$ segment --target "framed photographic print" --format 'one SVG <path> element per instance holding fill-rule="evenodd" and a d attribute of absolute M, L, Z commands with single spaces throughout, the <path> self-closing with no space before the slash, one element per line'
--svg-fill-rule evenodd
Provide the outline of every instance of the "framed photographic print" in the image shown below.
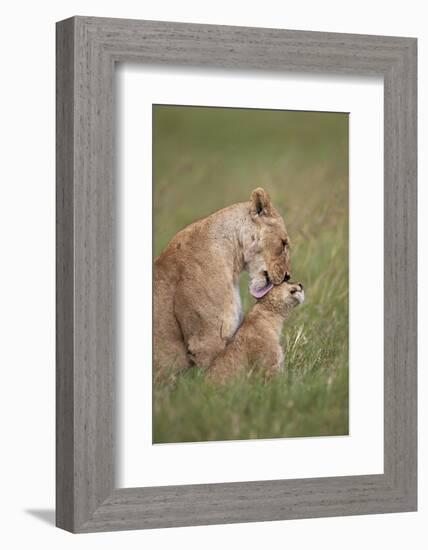
<path fill-rule="evenodd" d="M 57 23 L 57 526 L 73 532 L 85 532 L 407 511 L 416 510 L 416 39 L 79 17 Z"/>

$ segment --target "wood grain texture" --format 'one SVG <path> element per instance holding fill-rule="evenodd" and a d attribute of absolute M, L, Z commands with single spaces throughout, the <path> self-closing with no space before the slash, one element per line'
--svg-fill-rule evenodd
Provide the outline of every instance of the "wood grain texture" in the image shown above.
<path fill-rule="evenodd" d="M 416 511 L 417 487 L 416 411 L 416 39 L 408 38 L 309 32 L 145 21 L 77 17 L 57 23 L 57 525 L 72 532 L 85 532 L 357 514 Z M 115 426 L 114 418 L 115 316 L 115 206 L 113 109 L 114 95 L 114 66 L 116 62 L 191 66 L 251 71 L 331 72 L 360 75 L 374 74 L 383 76 L 385 93 L 385 245 L 385 315 L 384 474 L 361 476 L 168 487 L 120 489 L 114 488 Z"/>
<path fill-rule="evenodd" d="M 67 24 L 59 24 L 56 39 L 56 58 L 57 62 L 56 83 L 57 104 L 56 113 L 56 288 L 56 474 L 56 517 L 57 525 L 65 529 L 72 530 L 74 525 L 74 442 L 73 432 L 74 412 L 74 350 L 73 346 L 74 326 L 73 302 L 74 298 L 74 281 L 73 277 L 74 255 L 73 229 L 74 223 L 74 187 L 73 183 L 74 175 L 74 106 L 73 102 L 74 90 L 74 22 Z"/>

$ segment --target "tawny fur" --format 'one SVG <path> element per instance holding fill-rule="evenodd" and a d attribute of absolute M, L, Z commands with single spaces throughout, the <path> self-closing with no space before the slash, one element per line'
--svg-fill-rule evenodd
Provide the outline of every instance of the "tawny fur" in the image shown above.
<path fill-rule="evenodd" d="M 265 296 L 256 303 L 247 315 L 243 323 L 229 344 L 216 358 L 207 372 L 207 379 L 211 382 L 217 384 L 224 384 L 246 370 L 251 369 L 256 369 L 261 371 L 267 380 L 283 368 L 284 358 L 284 353 L 280 343 L 280 337 L 284 322 L 287 318 L 291 309 L 304 301 L 303 287 L 299 284 L 284 283 L 276 286 Z"/>
<path fill-rule="evenodd" d="M 273 284 L 280 284 L 290 270 L 289 241 L 283 219 L 273 206 L 268 195 L 262 188 L 253 191 L 250 201 L 232 205 L 190 225 L 175 235 L 161 255 L 154 262 L 154 359 L 155 373 L 159 374 L 163 370 L 181 370 L 193 364 L 202 367 L 208 366 L 223 349 L 238 327 L 242 319 L 239 285 L 239 277 L 242 271 L 248 270 L 251 288 L 260 288 L 266 283 L 266 273 Z"/>

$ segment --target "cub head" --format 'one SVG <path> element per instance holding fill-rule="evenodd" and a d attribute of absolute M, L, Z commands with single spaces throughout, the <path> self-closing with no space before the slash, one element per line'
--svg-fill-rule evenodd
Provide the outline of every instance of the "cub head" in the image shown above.
<path fill-rule="evenodd" d="M 285 280 L 289 280 L 291 273 L 289 243 L 289 239 L 283 219 L 274 207 L 268 194 L 263 188 L 257 188 L 251 193 L 250 208 L 250 215 L 251 221 L 250 228 L 243 237 L 245 267 L 249 274 L 249 291 L 256 298 L 260 298 L 269 292 L 274 285 L 279 285 Z"/>
<path fill-rule="evenodd" d="M 290 309 L 304 302 L 304 291 L 302 283 L 294 283 L 284 282 L 281 284 L 273 287 L 271 291 L 261 299 L 259 301 L 265 308 L 285 316 Z"/>

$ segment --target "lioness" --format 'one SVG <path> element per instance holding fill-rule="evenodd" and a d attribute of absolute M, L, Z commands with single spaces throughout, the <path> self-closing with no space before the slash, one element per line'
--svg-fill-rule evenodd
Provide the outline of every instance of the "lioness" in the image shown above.
<path fill-rule="evenodd" d="M 224 348 L 227 340 L 232 337 L 242 320 L 241 303 L 239 291 L 239 277 L 242 271 L 247 270 L 249 274 L 249 288 L 252 295 L 259 299 L 290 276 L 289 238 L 282 218 L 273 206 L 267 192 L 260 187 L 252 192 L 250 201 L 232 205 L 190 225 L 176 234 L 154 263 L 154 361 L 156 373 L 163 369 L 182 369 L 192 365 L 207 367 Z"/>
<path fill-rule="evenodd" d="M 207 380 L 217 384 L 223 384 L 241 372 L 247 367 L 260 369 L 266 378 L 269 378 L 283 368 L 284 354 L 279 341 L 283 325 L 291 309 L 304 301 L 304 291 L 301 283 L 286 283 L 276 286 L 266 295 L 255 303 L 232 340 L 222 352 L 217 356 L 207 373 Z"/>

